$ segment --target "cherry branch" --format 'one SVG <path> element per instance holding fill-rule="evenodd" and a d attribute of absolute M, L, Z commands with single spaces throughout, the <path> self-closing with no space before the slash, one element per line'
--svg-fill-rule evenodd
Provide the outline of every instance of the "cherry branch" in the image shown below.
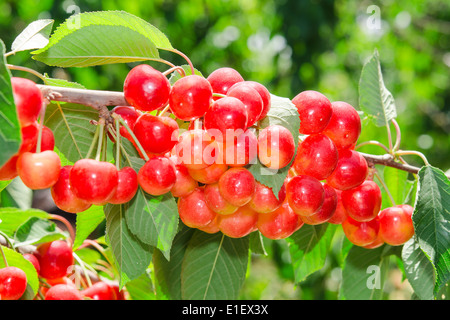
<path fill-rule="evenodd" d="M 364 153 L 357 151 L 365 158 L 369 165 L 377 165 L 375 164 L 396 168 L 410 173 L 417 174 L 421 168 L 407 164 L 402 163 L 395 161 L 394 157 L 393 156 L 389 154 L 379 155 L 375 155 Z"/>

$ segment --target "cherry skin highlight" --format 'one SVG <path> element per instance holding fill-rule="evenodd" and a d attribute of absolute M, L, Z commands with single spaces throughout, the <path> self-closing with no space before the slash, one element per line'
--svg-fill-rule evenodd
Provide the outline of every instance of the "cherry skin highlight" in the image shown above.
<path fill-rule="evenodd" d="M 0 300 L 18 300 L 24 293 L 26 289 L 27 285 L 27 279 L 26 275 L 24 271 L 14 266 L 11 266 L 0 269 Z"/>
<path fill-rule="evenodd" d="M 346 210 L 347 214 L 355 220 L 360 222 L 373 220 L 377 216 L 380 211 L 382 199 L 381 190 L 375 182 L 371 180 L 367 180 L 357 187 L 343 191 L 342 192 L 342 202 Z"/>
<path fill-rule="evenodd" d="M 166 157 L 158 156 L 160 157 L 155 157 L 146 162 L 141 168 L 138 173 L 138 183 L 142 188 L 146 192 L 151 195 L 162 195 L 166 193 L 170 192 L 176 181 L 176 172 L 175 167 L 172 161 Z"/>
<path fill-rule="evenodd" d="M 17 171 L 21 179 L 26 186 L 33 190 L 39 190 L 49 188 L 55 184 L 58 180 L 61 168 L 61 160 L 56 152 L 48 150 L 40 153 L 36 153 L 26 152 L 19 156 L 17 163 Z"/>
<path fill-rule="evenodd" d="M 252 198 L 255 191 L 256 185 L 256 181 L 251 172 L 244 168 L 231 168 L 224 173 L 220 178 L 218 183 L 219 187 L 220 193 L 227 202 L 234 206 L 240 207 L 248 203 Z"/>
<path fill-rule="evenodd" d="M 332 115 L 332 104 L 324 95 L 316 91 L 309 90 L 301 92 L 292 99 L 292 103 L 296 106 L 299 113 L 300 122 L 300 128 L 299 132 L 303 134 L 316 134 L 322 132 L 328 124 Z"/>

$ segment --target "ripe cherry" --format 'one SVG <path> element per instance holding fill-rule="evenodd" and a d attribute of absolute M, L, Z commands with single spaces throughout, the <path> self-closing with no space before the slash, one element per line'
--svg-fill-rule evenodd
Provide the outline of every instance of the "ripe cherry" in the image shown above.
<path fill-rule="evenodd" d="M 352 147 L 357 141 L 361 132 L 361 122 L 360 117 L 355 108 L 346 102 L 337 101 L 332 103 L 332 115 L 327 127 L 323 130 L 323 134 L 327 135 L 334 143 L 338 149 L 343 149 Z"/>
<path fill-rule="evenodd" d="M 350 217 L 346 217 L 348 218 L 342 223 L 342 227 L 345 234 L 349 241 L 358 246 L 366 246 L 372 244 L 377 238 L 380 226 L 379 219 L 375 218 L 372 220 L 364 222 L 360 222 L 355 220 Z"/>
<path fill-rule="evenodd" d="M 218 182 L 213 184 L 210 184 L 205 186 L 204 190 L 205 200 L 208 207 L 213 211 L 219 214 L 228 215 L 226 214 L 231 214 L 237 211 L 238 207 L 233 205 L 226 201 L 220 193 Z"/>
<path fill-rule="evenodd" d="M 227 130 L 245 130 L 246 128 L 248 116 L 243 102 L 237 98 L 231 97 L 225 97 L 214 102 L 211 107 L 206 113 L 204 117 L 204 125 L 207 130 L 217 129 L 224 138 L 227 134 Z"/>
<path fill-rule="evenodd" d="M 343 221 L 345 221 L 348 215 L 342 202 L 342 196 L 341 198 L 342 191 L 335 189 L 334 189 L 337 195 L 337 204 L 336 209 L 334 213 L 330 219 L 326 222 L 333 224 L 342 224 Z"/>
<path fill-rule="evenodd" d="M 18 155 L 14 155 L 1 167 L 0 168 L 0 181 L 4 181 L 11 180 L 18 176 L 16 165 L 17 163 Z"/>
<path fill-rule="evenodd" d="M 89 287 L 79 292 L 82 296 L 90 298 L 94 300 L 117 300 L 116 295 L 112 288 L 111 289 L 110 285 L 105 282 L 101 281 L 100 281 L 93 284 Z"/>
<path fill-rule="evenodd" d="M 40 266 L 39 261 L 36 256 L 30 253 L 26 253 L 28 254 L 24 254 L 23 256 L 26 260 L 30 261 L 36 270 L 39 275 L 40 271 Z"/>
<path fill-rule="evenodd" d="M 298 175 L 289 180 L 286 187 L 286 196 L 289 203 L 294 212 L 302 216 L 309 216 L 317 212 L 322 207 L 325 197 L 325 192 L 321 182 L 311 176 L 303 175 Z"/>
<path fill-rule="evenodd" d="M 322 207 L 318 211 L 313 214 L 309 216 L 302 216 L 302 219 L 305 224 L 312 225 L 316 225 L 324 223 L 330 220 L 334 214 L 336 210 L 338 202 L 338 198 L 335 189 L 326 184 L 323 184 L 325 194 L 324 201 Z"/>
<path fill-rule="evenodd" d="M 334 188 L 340 190 L 346 190 L 357 187 L 362 184 L 365 180 L 367 176 L 368 172 L 368 165 L 365 159 L 359 152 L 353 150 L 341 149 L 339 153 L 338 161 L 335 169 L 327 179 L 327 183 Z"/>
<path fill-rule="evenodd" d="M 84 200 L 78 198 L 74 193 L 70 184 L 70 172 L 73 166 L 68 165 L 61 168 L 60 175 L 57 182 L 51 187 L 51 192 L 52 198 L 56 206 L 60 209 L 66 212 L 74 213 L 83 212 L 91 207 L 91 203 Z"/>
<path fill-rule="evenodd" d="M 199 187 L 193 191 L 193 192 L 186 196 L 179 198 L 178 203 L 178 210 L 180 218 L 185 225 L 192 228 L 201 228 L 206 226 L 216 217 L 216 213 L 207 206 L 205 197 L 204 188 Z"/>
<path fill-rule="evenodd" d="M 43 97 L 41 92 L 37 86 L 33 81 L 24 78 L 12 77 L 11 81 L 16 108 L 19 121 L 21 127 L 24 127 L 33 123 L 36 121 L 41 111 L 43 102 Z"/>
<path fill-rule="evenodd" d="M 129 167 L 122 167 L 118 172 L 118 176 L 117 187 L 116 191 L 112 197 L 107 201 L 112 204 L 121 204 L 129 202 L 135 195 L 138 189 L 138 185 L 137 174 L 133 168 Z"/>
<path fill-rule="evenodd" d="M 141 113 L 137 111 L 134 107 L 128 106 L 116 106 L 110 111 L 115 114 L 120 115 L 129 128 L 133 131 L 136 121 L 141 114 Z M 125 126 L 121 125 L 119 131 L 120 131 L 120 135 L 126 138 L 130 141 L 134 141 L 131 135 Z M 109 135 L 111 139 L 111 141 L 115 142 L 115 140 Z"/>
<path fill-rule="evenodd" d="M 253 81 L 246 81 L 245 83 L 256 90 L 260 95 L 262 99 L 263 104 L 263 108 L 261 113 L 257 121 L 259 121 L 266 117 L 270 109 L 271 105 L 271 97 L 270 93 L 266 87 L 260 83 Z"/>
<path fill-rule="evenodd" d="M 179 128 L 177 122 L 173 119 L 169 117 L 162 117 L 156 116 L 146 113 L 144 113 L 136 120 L 133 132 L 143 148 L 147 153 L 162 154 L 172 150 L 178 140 L 178 134 Z"/>
<path fill-rule="evenodd" d="M 330 101 L 321 93 L 316 91 L 308 90 L 300 93 L 292 99 L 292 103 L 296 106 L 299 113 L 300 121 L 300 128 L 299 132 L 303 134 L 314 134 L 322 132 L 328 124 L 332 115 L 332 106 Z"/>
<path fill-rule="evenodd" d="M 70 173 L 70 185 L 75 195 L 79 198 L 92 204 L 103 205 L 109 201 L 116 191 L 118 179 L 118 171 L 115 165 L 111 163 L 92 159 L 83 159 L 76 161 Z"/>
<path fill-rule="evenodd" d="M 254 194 L 251 200 L 248 205 L 255 211 L 259 213 L 269 213 L 274 211 L 280 207 L 284 201 L 286 197 L 286 188 L 284 183 L 283 185 L 278 193 L 278 199 L 275 195 L 272 189 L 266 186 L 259 182 L 256 182 L 256 186 Z"/>
<path fill-rule="evenodd" d="M 224 94 L 225 95 L 230 87 L 236 83 L 244 81 L 243 77 L 242 77 L 238 71 L 232 68 L 227 67 L 223 67 L 213 71 L 207 78 L 207 79 L 211 85 L 212 89 L 214 93 Z M 221 99 L 221 97 L 214 97 L 215 100 Z"/>
<path fill-rule="evenodd" d="M 252 173 L 245 168 L 240 167 L 236 168 L 231 168 L 224 173 L 220 178 L 218 183 L 220 192 L 224 199 L 232 205 L 235 206 L 240 207 L 248 203 L 252 198 L 255 191 L 256 186 L 256 182 L 254 177 Z"/>
<path fill-rule="evenodd" d="M 380 236 L 384 242 L 393 246 L 401 245 L 408 241 L 414 234 L 414 227 L 412 219 L 413 208 L 408 205 L 397 205 L 399 206 L 390 207 L 383 210 L 379 213 L 380 227 Z"/>
<path fill-rule="evenodd" d="M 279 208 L 272 212 L 267 213 L 259 214 L 257 223 L 257 227 L 261 234 L 266 237 L 273 240 L 284 239 L 292 235 L 297 229 L 303 225 L 302 218 L 293 211 L 288 202 L 284 202 Z"/>
<path fill-rule="evenodd" d="M 277 170 L 286 167 L 291 161 L 295 155 L 295 145 L 293 136 L 287 128 L 279 125 L 271 125 L 271 126 L 264 128 L 260 133 L 258 137 L 258 158 L 263 165 L 271 169 Z"/>
<path fill-rule="evenodd" d="M 219 181 L 220 178 L 222 174 L 228 170 L 228 166 L 225 164 L 221 164 L 215 163 L 203 169 L 188 169 L 190 176 L 195 180 L 201 183 L 206 184 L 211 184 Z"/>
<path fill-rule="evenodd" d="M 37 247 L 37 254 L 36 254 L 40 264 L 40 274 L 43 278 L 50 279 L 61 278 L 67 275 L 69 271 L 69 267 L 73 265 L 74 260 L 73 256 L 72 249 L 67 243 L 66 241 L 60 240 L 44 243 Z"/>
<path fill-rule="evenodd" d="M 214 234 L 219 232 L 220 230 L 217 224 L 218 215 L 216 215 L 216 217 L 208 224 L 206 226 L 197 228 L 198 229 L 209 234 Z"/>
<path fill-rule="evenodd" d="M 235 213 L 227 215 L 218 215 L 217 219 L 217 223 L 220 231 L 227 236 L 233 238 L 240 238 L 245 236 L 256 230 L 256 226 L 258 219 L 258 213 L 253 210 L 248 206 L 239 207 Z"/>
<path fill-rule="evenodd" d="M 11 266 L 0 269 L 0 300 L 18 300 L 24 293 L 26 289 L 27 285 L 27 279 L 26 275 L 24 271 L 14 266 Z"/>
<path fill-rule="evenodd" d="M 176 172 L 174 164 L 171 160 L 165 157 L 160 156 L 149 159 L 141 168 L 138 173 L 138 183 L 142 188 L 146 192 L 151 195 L 162 195 L 166 193 L 170 192 L 176 181 Z"/>
<path fill-rule="evenodd" d="M 177 80 L 172 87 L 169 99 L 170 108 L 173 114 L 179 119 L 186 121 L 194 120 L 203 116 L 208 110 L 213 102 L 212 95 L 212 88 L 207 79 L 197 75 L 188 75 Z"/>
<path fill-rule="evenodd" d="M 55 146 L 55 140 L 53 132 L 49 127 L 43 126 L 42 130 L 41 145 L 41 153 L 42 151 L 46 151 L 48 150 L 53 151 Z M 31 151 L 36 152 L 37 146 L 37 142 L 36 144 Z M 37 135 L 36 137 L 36 143 L 37 141 Z"/>
<path fill-rule="evenodd" d="M 50 150 L 37 153 L 26 152 L 19 156 L 17 163 L 17 171 L 21 179 L 26 186 L 33 190 L 37 190 L 49 188 L 55 184 L 58 180 L 61 168 L 61 161 L 57 153 Z"/>
<path fill-rule="evenodd" d="M 83 300 L 83 296 L 77 288 L 72 285 L 64 284 L 58 284 L 56 285 L 51 287 L 47 292 L 45 296 L 45 300 Z"/>
<path fill-rule="evenodd" d="M 176 173 L 176 179 L 175 183 L 170 191 L 174 197 L 181 197 L 186 196 L 195 190 L 198 186 L 198 182 L 191 177 L 187 168 L 182 164 L 177 164 L 176 161 L 172 160 L 174 164 L 175 169 Z"/>
<path fill-rule="evenodd" d="M 35 122 L 31 124 L 21 128 L 22 141 L 18 152 L 20 154 L 27 152 L 35 151 L 36 147 L 38 138 L 39 128 L 39 123 Z"/>
<path fill-rule="evenodd" d="M 218 149 L 218 145 L 208 133 L 207 131 L 199 129 L 192 130 L 188 130 L 181 135 L 174 151 L 180 162 L 184 164 L 189 169 L 203 169 L 213 164 L 216 160 L 219 154 Z"/>
<path fill-rule="evenodd" d="M 245 106 L 247 113 L 247 122 L 246 127 L 252 127 L 260 117 L 263 110 L 263 102 L 261 97 L 257 90 L 253 88 L 253 86 L 248 84 L 245 82 L 239 82 L 232 86 L 227 92 L 227 96 L 236 98 L 242 101 Z"/>
<path fill-rule="evenodd" d="M 373 220 L 378 214 L 381 207 L 382 197 L 380 188 L 373 180 L 365 180 L 362 184 L 354 188 L 342 191 L 342 202 L 346 210 L 347 214 L 355 220 L 360 222 Z"/>
<path fill-rule="evenodd" d="M 232 167 L 240 167 L 245 166 L 249 164 L 253 164 L 256 162 L 258 146 L 258 142 L 257 138 L 255 134 L 252 129 L 248 129 L 238 136 L 234 137 L 231 139 L 228 138 L 225 142 L 219 145 L 220 154 L 215 162 L 224 163 Z"/>
<path fill-rule="evenodd" d="M 128 74 L 125 80 L 123 89 L 126 100 L 135 108 L 142 111 L 151 111 L 159 109 L 165 106 L 168 102 L 171 88 L 168 80 L 162 73 L 148 65 L 142 64 L 133 68 Z"/>
<path fill-rule="evenodd" d="M 326 136 L 322 134 L 313 134 L 305 138 L 299 145 L 296 157 L 293 166 L 294 170 L 299 174 L 308 175 L 312 176 L 319 180 L 325 180 L 334 170 L 338 160 L 338 152 L 333 142 Z"/>

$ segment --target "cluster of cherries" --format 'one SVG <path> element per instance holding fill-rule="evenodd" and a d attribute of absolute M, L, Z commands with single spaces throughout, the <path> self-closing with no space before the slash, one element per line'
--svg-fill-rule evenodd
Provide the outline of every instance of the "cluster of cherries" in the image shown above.
<path fill-rule="evenodd" d="M 124 300 L 124 293 L 119 288 L 118 284 L 112 281 L 95 279 L 94 283 L 91 278 L 92 285 L 85 288 L 80 288 L 72 279 L 74 260 L 71 246 L 66 241 L 60 240 L 40 244 L 33 253 L 28 253 L 23 255 L 34 267 L 38 274 L 40 282 L 39 290 L 41 294 L 34 299 L 57 300 L 83 300 L 87 299 L 98 300 Z M 25 292 L 27 287 L 27 279 L 24 271 L 14 266 L 9 266 L 0 270 L 0 300 L 17 300 L 21 298 Z"/>

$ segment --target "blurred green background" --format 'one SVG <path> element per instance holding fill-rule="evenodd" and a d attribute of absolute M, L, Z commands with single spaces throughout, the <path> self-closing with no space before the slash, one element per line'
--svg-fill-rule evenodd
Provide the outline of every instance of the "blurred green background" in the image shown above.
<path fill-rule="evenodd" d="M 0 37 L 9 49 L 13 40 L 27 24 L 37 19 L 50 18 L 55 20 L 55 27 L 77 11 L 124 10 L 148 21 L 165 33 L 174 47 L 188 55 L 197 69 L 206 76 L 217 68 L 225 66 L 236 68 L 246 79 L 263 83 L 273 94 L 292 98 L 302 90 L 319 90 L 331 100 L 347 101 L 358 109 L 358 84 L 362 66 L 376 48 L 380 54 L 385 84 L 394 96 L 398 112 L 397 120 L 402 130 L 402 149 L 418 150 L 425 154 L 432 165 L 448 171 L 450 167 L 450 2 L 410 0 L 363 1 L 319 0 L 314 1 L 286 0 L 241 1 L 233 0 L 210 1 L 202 0 L 180 1 L 169 0 L 137 1 L 92 0 L 40 1 L 31 0 L 11 1 L 0 0 Z M 335 298 L 339 281 L 338 262 L 331 260 L 324 270 L 310 277 L 306 283 L 294 288 L 292 273 L 286 260 L 287 251 L 282 244 L 269 242 L 271 260 L 255 258 L 249 280 L 241 295 L 245 299 L 324 299 Z M 134 64 L 112 65 L 90 68 L 52 69 L 32 60 L 26 51 L 7 58 L 9 63 L 26 66 L 55 77 L 78 82 L 91 89 L 121 90 L 125 76 Z M 365 122 L 360 141 L 375 139 L 387 144 L 386 130 Z M 402 275 L 392 274 L 391 295 L 408 293 L 399 283 Z M 177 64 L 185 64 L 184 60 L 174 54 L 162 53 L 162 57 Z M 383 150 L 376 147 L 362 147 L 361 151 L 382 154 Z M 420 158 L 407 156 L 409 162 L 420 167 L 423 163 Z M 151 64 L 163 70 L 165 65 Z M 18 76 L 30 76 L 15 71 Z"/>

